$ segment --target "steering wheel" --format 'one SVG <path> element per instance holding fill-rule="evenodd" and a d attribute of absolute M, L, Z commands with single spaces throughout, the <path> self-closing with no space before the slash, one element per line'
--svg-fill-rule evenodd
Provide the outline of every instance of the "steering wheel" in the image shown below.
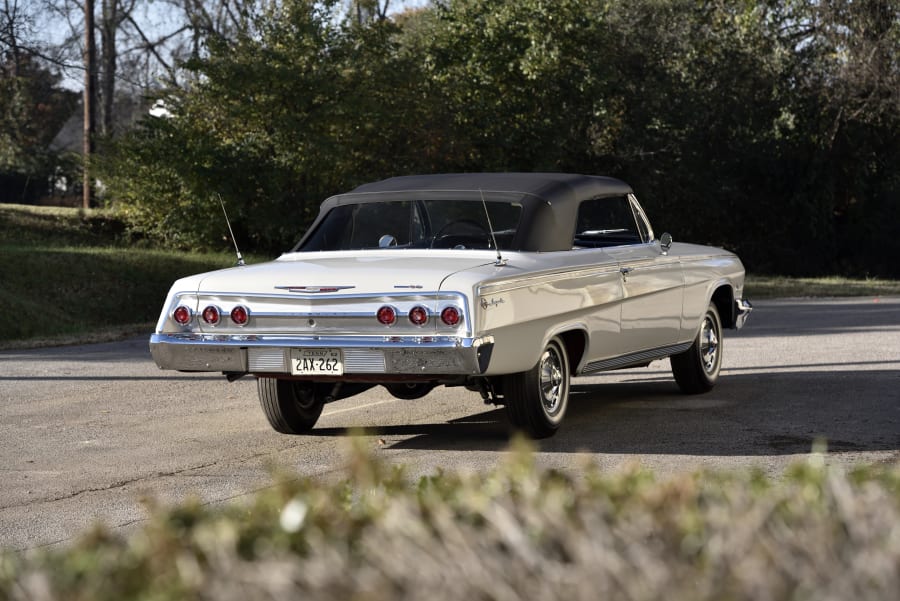
<path fill-rule="evenodd" d="M 490 236 L 488 230 L 478 222 L 471 219 L 463 218 L 447 222 L 433 235 L 430 249 L 436 246 L 443 247 L 449 240 L 460 239 L 459 245 L 462 245 L 461 241 L 468 241 L 487 242 L 487 248 L 491 248 Z M 457 227 L 462 229 L 462 232 L 453 232 L 447 231 Z"/>

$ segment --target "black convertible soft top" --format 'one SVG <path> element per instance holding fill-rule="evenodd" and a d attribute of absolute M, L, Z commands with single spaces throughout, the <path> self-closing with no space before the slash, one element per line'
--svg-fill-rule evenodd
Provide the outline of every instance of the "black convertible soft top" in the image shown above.
<path fill-rule="evenodd" d="M 452 190 L 459 191 L 483 191 L 515 192 L 537 196 L 551 202 L 565 196 L 574 195 L 582 198 L 616 194 L 626 194 L 631 192 L 631 188 L 622 181 L 608 177 L 561 173 L 456 173 L 450 174 L 418 175 L 395 177 L 362 185 L 353 190 L 350 194 L 379 192 Z"/>
<path fill-rule="evenodd" d="M 397 200 L 456 200 L 464 202 L 481 200 L 514 202 L 522 204 L 523 212 L 514 250 L 547 252 L 571 249 L 579 202 L 586 199 L 607 196 L 621 196 L 632 193 L 632 188 L 620 180 L 608 177 L 560 173 L 457 173 L 452 174 L 417 175 L 396 177 L 362 185 L 347 193 L 333 196 L 322 203 L 319 216 L 309 229 L 312 233 L 327 212 L 340 205 Z"/>

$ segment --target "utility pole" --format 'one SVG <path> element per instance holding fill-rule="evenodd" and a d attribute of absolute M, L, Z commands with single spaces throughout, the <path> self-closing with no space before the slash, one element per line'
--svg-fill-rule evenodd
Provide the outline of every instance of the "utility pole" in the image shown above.
<path fill-rule="evenodd" d="M 97 67 L 94 28 L 94 0 L 84 0 L 85 47 L 84 54 L 85 77 L 83 102 L 84 108 L 83 159 L 83 206 L 86 210 L 92 206 L 92 193 L 93 189 L 90 165 L 94 149 L 94 136 L 96 128 L 95 120 L 96 110 L 95 104 L 97 80 Z"/>

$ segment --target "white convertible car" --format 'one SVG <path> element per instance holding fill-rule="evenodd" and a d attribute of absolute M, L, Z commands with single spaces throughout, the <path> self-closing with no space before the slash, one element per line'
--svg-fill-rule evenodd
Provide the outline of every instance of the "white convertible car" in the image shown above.
<path fill-rule="evenodd" d="M 312 430 L 325 404 L 382 384 L 393 396 L 416 400 L 440 384 L 478 390 L 486 402 L 506 406 L 513 426 L 536 438 L 555 434 L 566 414 L 571 377 L 646 364 L 669 356 L 675 381 L 685 393 L 703 393 L 716 383 L 722 360 L 723 328 L 741 328 L 752 308 L 742 297 L 745 270 L 737 256 L 722 249 L 674 242 L 668 233 L 657 238 L 629 185 L 613 178 L 565 174 L 502 173 L 408 176 L 368 184 L 325 201 L 316 220 L 296 247 L 272 262 L 200 274 L 178 280 L 170 290 L 149 347 L 160 369 L 223 372 L 230 380 L 249 375 L 257 377 L 259 401 L 274 430 L 295 435 Z"/>

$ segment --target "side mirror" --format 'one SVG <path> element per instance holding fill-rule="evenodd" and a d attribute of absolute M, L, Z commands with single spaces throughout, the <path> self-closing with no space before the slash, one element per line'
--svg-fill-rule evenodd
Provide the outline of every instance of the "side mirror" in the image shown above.
<path fill-rule="evenodd" d="M 378 243 L 380 248 L 388 248 L 397 246 L 397 241 L 395 237 L 386 233 L 385 235 L 381 236 Z"/>
<path fill-rule="evenodd" d="M 660 245 L 662 253 L 664 256 L 668 254 L 670 248 L 673 241 L 673 239 L 670 233 L 666 232 L 661 235 L 660 240 Z"/>

